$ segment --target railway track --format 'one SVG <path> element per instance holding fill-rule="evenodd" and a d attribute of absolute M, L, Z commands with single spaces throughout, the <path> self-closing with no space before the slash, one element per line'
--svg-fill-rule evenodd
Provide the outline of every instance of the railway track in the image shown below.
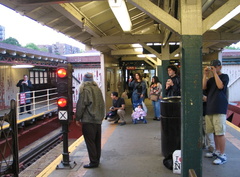
<path fill-rule="evenodd" d="M 62 142 L 62 134 L 61 132 L 57 134 L 50 138 L 33 148 L 29 151 L 21 156 L 19 159 L 20 165 L 19 163 L 20 171 L 22 171 L 32 164 L 34 162 L 40 158 L 60 143 Z"/>

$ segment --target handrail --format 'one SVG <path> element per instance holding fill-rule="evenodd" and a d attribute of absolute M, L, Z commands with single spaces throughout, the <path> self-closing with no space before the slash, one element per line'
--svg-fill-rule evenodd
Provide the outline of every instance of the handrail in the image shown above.
<path fill-rule="evenodd" d="M 31 102 L 21 105 L 20 102 L 20 93 L 17 93 L 17 97 L 16 95 L 17 101 L 17 118 L 19 121 L 19 116 L 22 114 L 29 113 L 33 116 L 37 114 L 39 114 L 40 109 L 44 109 L 45 112 L 50 111 L 52 110 L 54 105 L 56 105 L 57 99 L 57 89 L 55 88 L 51 88 L 49 89 L 45 89 L 33 91 L 24 92 L 29 95 L 30 95 L 25 98 L 25 102 Z M 26 109 L 26 106 L 30 106 L 30 108 L 29 110 L 25 110 L 22 112 L 20 112 L 20 109 Z M 29 100 L 31 101 L 28 101 Z"/>

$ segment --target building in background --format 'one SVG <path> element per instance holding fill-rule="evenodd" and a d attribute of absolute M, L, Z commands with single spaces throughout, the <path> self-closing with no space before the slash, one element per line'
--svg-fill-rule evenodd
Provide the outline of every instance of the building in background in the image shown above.
<path fill-rule="evenodd" d="M 240 72 L 239 68 L 240 64 L 240 50 L 238 50 L 224 49 L 222 53 L 222 66 L 223 64 L 222 72 L 229 75 L 229 82 L 228 86 L 229 92 L 229 102 L 239 102 L 240 100 L 239 88 L 240 82 Z"/>
<path fill-rule="evenodd" d="M 40 48 L 46 48 L 49 53 L 51 53 L 59 55 L 64 55 L 71 54 L 80 53 L 83 51 L 80 51 L 80 48 L 72 46 L 68 44 L 65 44 L 57 42 L 57 43 L 50 45 L 36 45 Z"/>
<path fill-rule="evenodd" d="M 0 25 L 0 41 L 6 40 L 5 39 L 5 27 Z"/>

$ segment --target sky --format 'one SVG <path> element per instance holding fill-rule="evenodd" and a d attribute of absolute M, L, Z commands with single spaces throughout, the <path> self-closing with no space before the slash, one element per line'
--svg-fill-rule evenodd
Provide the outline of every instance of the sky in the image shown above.
<path fill-rule="evenodd" d="M 5 27 L 5 39 L 12 37 L 18 40 L 19 43 L 23 46 L 24 46 L 29 43 L 33 43 L 37 45 L 46 44 L 55 44 L 56 42 L 65 43 L 84 50 L 85 49 L 84 44 L 81 43 L 58 32 L 46 26 L 44 26 L 37 22 L 27 17 L 23 16 L 16 12 L 0 4 L 0 25 Z"/>
<path fill-rule="evenodd" d="M 54 44 L 57 42 L 64 43 L 77 47 L 84 50 L 85 48 L 83 44 L 56 31 L 48 27 L 44 26 L 39 23 L 24 16 L 23 16 L 16 12 L 0 4 L 0 25 L 5 27 L 5 38 L 12 37 L 18 40 L 19 43 L 23 46 L 24 46 L 29 43 L 33 43 L 37 45 L 46 44 L 50 44 L 48 45 Z M 240 48 L 240 41 L 236 44 L 232 44 L 231 46 L 233 47 Z M 44 33 L 44 37 L 40 34 Z"/>

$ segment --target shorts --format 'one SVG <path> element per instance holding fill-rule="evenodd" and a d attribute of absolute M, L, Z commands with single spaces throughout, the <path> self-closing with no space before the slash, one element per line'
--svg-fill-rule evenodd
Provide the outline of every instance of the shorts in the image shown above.
<path fill-rule="evenodd" d="M 205 117 L 206 125 L 206 133 L 214 133 L 216 135 L 225 135 L 226 129 L 226 114 L 214 114 L 210 115 L 206 115 Z"/>

